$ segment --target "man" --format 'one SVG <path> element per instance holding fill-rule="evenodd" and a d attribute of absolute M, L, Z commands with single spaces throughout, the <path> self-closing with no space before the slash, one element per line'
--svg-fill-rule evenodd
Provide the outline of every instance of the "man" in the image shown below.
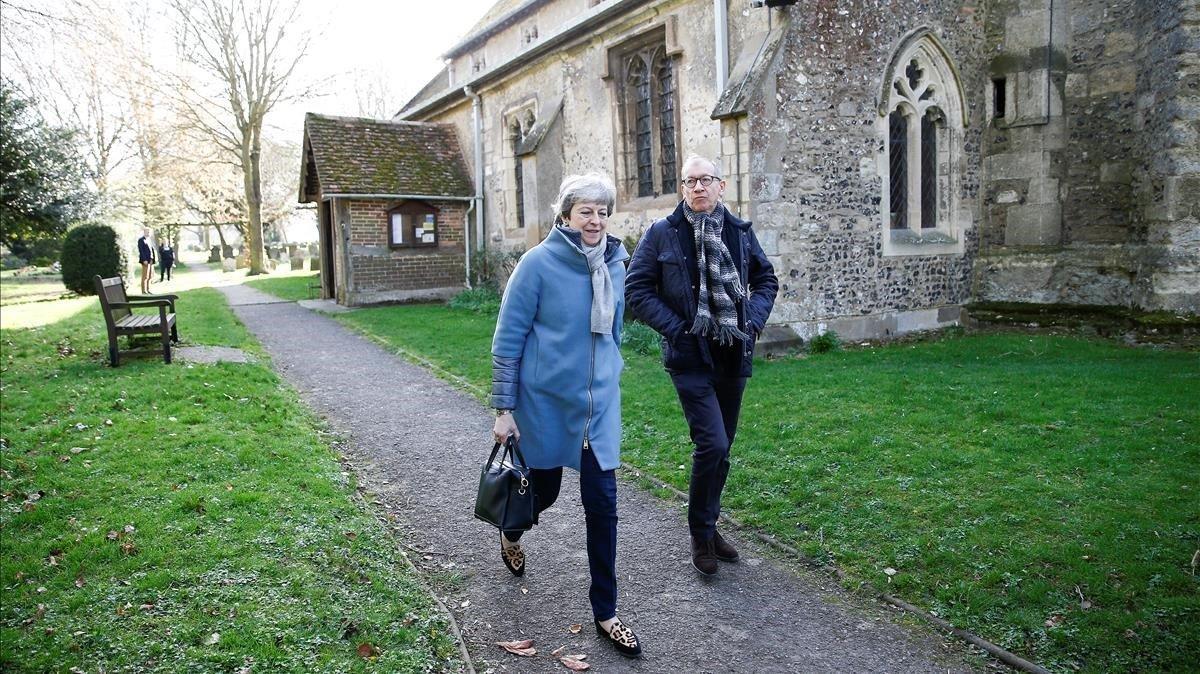
<path fill-rule="evenodd" d="M 693 155 L 684 162 L 681 186 L 683 199 L 671 215 L 654 223 L 639 242 L 628 269 L 626 285 L 627 306 L 633 314 L 663 336 L 663 362 L 675 385 L 694 446 L 688 512 L 693 566 L 706 577 L 718 572 L 718 561 L 737 562 L 738 552 L 716 530 L 721 497 L 729 469 L 729 452 L 735 436 L 744 388 L 751 374 L 753 347 L 771 312 L 778 288 L 778 280 L 750 225 L 732 214 L 721 201 L 726 185 L 713 161 Z"/>
<path fill-rule="evenodd" d="M 141 283 L 141 290 L 142 294 L 149 294 L 154 258 L 150 244 L 151 230 L 144 227 L 142 235 L 137 241 L 138 254 L 142 272 Z"/>

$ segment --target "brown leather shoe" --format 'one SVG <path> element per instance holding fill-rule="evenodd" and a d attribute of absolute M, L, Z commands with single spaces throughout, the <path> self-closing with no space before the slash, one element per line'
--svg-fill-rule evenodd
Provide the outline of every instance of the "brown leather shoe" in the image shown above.
<path fill-rule="evenodd" d="M 692 536 L 692 563 L 698 572 L 706 576 L 712 576 L 717 574 L 718 570 L 717 558 L 714 552 L 714 545 L 713 540 L 701 541 Z"/>
<path fill-rule="evenodd" d="M 713 543 L 713 549 L 715 557 L 719 560 L 725 562 L 737 562 L 739 559 L 739 554 L 737 550 L 721 536 L 720 532 L 714 532 Z"/>

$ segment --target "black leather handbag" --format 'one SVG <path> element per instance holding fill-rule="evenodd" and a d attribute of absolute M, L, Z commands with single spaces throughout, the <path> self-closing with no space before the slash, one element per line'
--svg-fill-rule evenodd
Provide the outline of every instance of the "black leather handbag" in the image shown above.
<path fill-rule="evenodd" d="M 510 437 L 504 444 L 504 452 L 500 453 L 501 443 L 497 442 L 481 472 L 475 507 L 475 517 L 489 523 L 503 531 L 530 530 L 537 521 L 537 499 L 530 480 L 530 471 L 515 439 Z"/>

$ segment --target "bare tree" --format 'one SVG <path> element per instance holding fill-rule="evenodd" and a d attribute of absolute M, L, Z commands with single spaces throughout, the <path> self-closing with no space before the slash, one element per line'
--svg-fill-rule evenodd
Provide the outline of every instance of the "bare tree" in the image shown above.
<path fill-rule="evenodd" d="M 264 272 L 261 158 L 263 143 L 262 132 L 266 115 L 279 103 L 305 97 L 308 93 L 289 90 L 289 81 L 308 48 L 309 39 L 306 34 L 293 39 L 290 29 L 297 24 L 299 0 L 288 0 L 286 5 L 274 0 L 172 0 L 180 25 L 181 56 L 207 77 L 208 82 L 197 81 L 184 72 L 179 72 L 166 92 L 176 98 L 188 128 L 205 136 L 229 154 L 242 172 L 248 230 L 246 237 L 250 248 L 250 275 Z"/>
<path fill-rule="evenodd" d="M 40 109 L 54 125 L 74 129 L 103 213 L 114 205 L 115 197 L 110 192 L 112 176 L 119 167 L 133 157 L 128 147 L 128 115 L 113 74 L 121 70 L 125 36 L 117 14 L 104 0 L 71 0 L 51 4 L 42 11 L 0 0 L 4 10 L 0 15 L 0 37 L 5 55 L 31 90 L 40 92 Z M 97 42 L 110 46 L 106 49 L 96 49 Z M 54 49 L 38 48 L 53 43 Z"/>
<path fill-rule="evenodd" d="M 399 107 L 395 102 L 395 97 L 390 85 L 390 78 L 380 67 L 369 70 L 361 69 L 354 71 L 353 83 L 355 100 L 357 104 L 357 112 L 359 116 L 378 119 L 389 119 Z"/>

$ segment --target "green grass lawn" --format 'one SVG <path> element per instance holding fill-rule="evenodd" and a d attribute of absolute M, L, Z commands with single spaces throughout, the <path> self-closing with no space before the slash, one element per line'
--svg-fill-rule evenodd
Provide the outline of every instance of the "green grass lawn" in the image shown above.
<path fill-rule="evenodd" d="M 1200 581 L 1191 562 L 1200 544 L 1200 357 L 1196 353 L 1125 348 L 1112 343 L 1063 337 L 1006 334 L 965 336 L 824 354 L 802 359 L 759 360 L 747 393 L 725 498 L 726 509 L 745 522 L 844 572 L 851 589 L 889 592 L 1056 671 L 1181 671 L 1191 669 L 1200 639 Z M 338 320 L 431 361 L 487 391 L 493 316 L 437 306 L 371 308 L 340 316 Z M 656 357 L 628 352 L 624 383 L 624 460 L 686 491 L 691 448 L 676 396 Z"/>
<path fill-rule="evenodd" d="M 319 272 L 280 272 L 267 277 L 256 277 L 248 279 L 244 284 L 284 299 L 294 301 L 313 298 L 308 289 L 309 283 L 319 283 Z"/>
<path fill-rule="evenodd" d="M 319 422 L 265 364 L 162 364 L 157 356 L 127 359 L 115 370 L 102 363 L 105 341 L 99 309 L 94 304 L 78 314 L 41 328 L 2 331 L 3 449 L 0 456 L 0 668 L 5 671 L 256 671 L 435 671 L 459 669 L 458 651 L 442 615 L 408 570 L 392 536 L 355 494 L 351 477 L 341 467 Z M 178 303 L 180 334 L 189 344 L 218 344 L 262 352 L 213 289 L 184 291 Z"/>

